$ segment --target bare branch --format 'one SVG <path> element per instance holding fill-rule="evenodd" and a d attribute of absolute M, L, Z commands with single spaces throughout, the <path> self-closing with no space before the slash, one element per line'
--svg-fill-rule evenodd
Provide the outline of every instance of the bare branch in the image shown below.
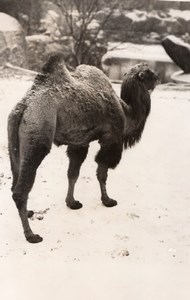
<path fill-rule="evenodd" d="M 57 0 L 64 16 L 68 27 L 69 33 L 73 40 L 73 48 L 71 49 L 71 53 L 73 57 L 77 63 L 83 63 L 84 61 L 88 61 L 87 57 L 92 58 L 96 50 L 95 49 L 99 49 L 98 41 L 99 39 L 99 35 L 100 31 L 104 29 L 107 23 L 114 12 L 115 8 L 118 7 L 118 1 L 116 1 L 109 3 L 110 8 L 107 14 L 99 24 L 98 28 L 91 31 L 89 26 L 93 20 L 96 20 L 97 13 L 100 9 L 101 5 L 105 4 L 105 0 Z"/>

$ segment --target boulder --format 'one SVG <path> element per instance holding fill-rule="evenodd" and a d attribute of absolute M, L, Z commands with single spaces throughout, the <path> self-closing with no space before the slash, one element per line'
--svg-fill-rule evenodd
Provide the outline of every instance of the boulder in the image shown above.
<path fill-rule="evenodd" d="M 21 67 L 27 67 L 26 50 L 26 42 L 24 32 L 19 22 L 14 18 L 4 13 L 0 13 L 0 65 L 3 66 L 8 62 L 14 65 Z"/>
<path fill-rule="evenodd" d="M 190 73 L 190 44 L 186 43 L 180 39 L 172 35 L 170 35 L 168 36 L 162 40 L 162 45 L 164 48 L 166 52 L 176 64 L 178 66 L 185 72 L 183 73 Z"/>
<path fill-rule="evenodd" d="M 159 44 L 161 39 L 159 34 L 156 32 L 151 32 L 144 37 L 142 37 L 142 41 L 143 41 L 148 44 Z"/>

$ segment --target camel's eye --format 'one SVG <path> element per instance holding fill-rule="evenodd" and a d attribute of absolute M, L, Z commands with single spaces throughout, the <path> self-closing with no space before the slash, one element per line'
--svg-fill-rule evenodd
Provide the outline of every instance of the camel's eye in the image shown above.
<path fill-rule="evenodd" d="M 145 76 L 145 73 L 143 72 L 139 72 L 139 75 L 138 75 L 141 80 L 143 80 Z"/>

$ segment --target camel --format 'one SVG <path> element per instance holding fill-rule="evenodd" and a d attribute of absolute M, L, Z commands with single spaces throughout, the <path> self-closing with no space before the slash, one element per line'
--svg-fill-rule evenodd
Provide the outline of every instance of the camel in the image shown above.
<path fill-rule="evenodd" d="M 120 161 L 123 150 L 132 146 L 139 141 L 144 128 L 145 123 L 150 111 L 150 90 L 153 90 L 158 82 L 158 76 L 144 63 L 135 66 L 128 72 L 124 76 L 121 88 L 121 100 L 116 94 L 107 76 L 100 70 L 93 66 L 83 65 L 78 66 L 73 74 L 68 71 L 62 55 L 58 54 L 50 57 L 46 64 L 42 67 L 42 72 L 36 76 L 33 84 L 21 101 L 13 108 L 8 118 L 8 147 L 13 177 L 12 190 L 12 196 L 18 210 L 22 224 L 26 240 L 31 243 L 37 243 L 43 240 L 41 236 L 32 232 L 28 218 L 33 215 L 33 211 L 27 211 L 27 200 L 35 179 L 37 169 L 44 158 L 50 151 L 53 143 L 58 146 L 67 145 L 67 154 L 69 159 L 68 176 L 68 190 L 66 198 L 66 203 L 69 208 L 74 209 L 82 208 L 82 204 L 74 199 L 74 188 L 80 172 L 80 168 L 87 155 L 90 142 L 98 140 L 100 149 L 95 158 L 97 165 L 97 176 L 100 186 L 102 203 L 109 208 L 117 205 L 117 201 L 110 198 L 107 193 L 106 184 L 109 168 L 114 169 Z"/>

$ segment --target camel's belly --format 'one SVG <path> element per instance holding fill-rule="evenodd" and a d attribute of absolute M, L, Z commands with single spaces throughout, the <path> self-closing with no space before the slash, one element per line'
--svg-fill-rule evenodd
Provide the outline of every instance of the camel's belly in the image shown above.
<path fill-rule="evenodd" d="M 95 128 L 91 127 L 92 128 L 75 128 L 67 129 L 65 132 L 62 128 L 62 130 L 57 130 L 55 135 L 54 142 L 57 146 L 64 145 L 79 145 L 83 146 L 88 145 L 91 141 L 99 139 L 101 130 L 99 128 Z"/>
<path fill-rule="evenodd" d="M 104 141 L 110 143 L 113 141 L 113 144 L 123 133 L 123 125 L 124 127 L 123 117 L 119 110 L 115 110 L 113 114 L 105 107 L 101 110 L 93 109 L 86 110 L 85 113 L 77 107 L 73 108 L 73 107 L 67 105 L 68 110 L 69 111 L 65 112 L 65 107 L 58 110 L 57 123 L 54 141 L 55 145 L 81 145 L 81 146 L 89 144 L 92 141 L 97 140 Z"/>

